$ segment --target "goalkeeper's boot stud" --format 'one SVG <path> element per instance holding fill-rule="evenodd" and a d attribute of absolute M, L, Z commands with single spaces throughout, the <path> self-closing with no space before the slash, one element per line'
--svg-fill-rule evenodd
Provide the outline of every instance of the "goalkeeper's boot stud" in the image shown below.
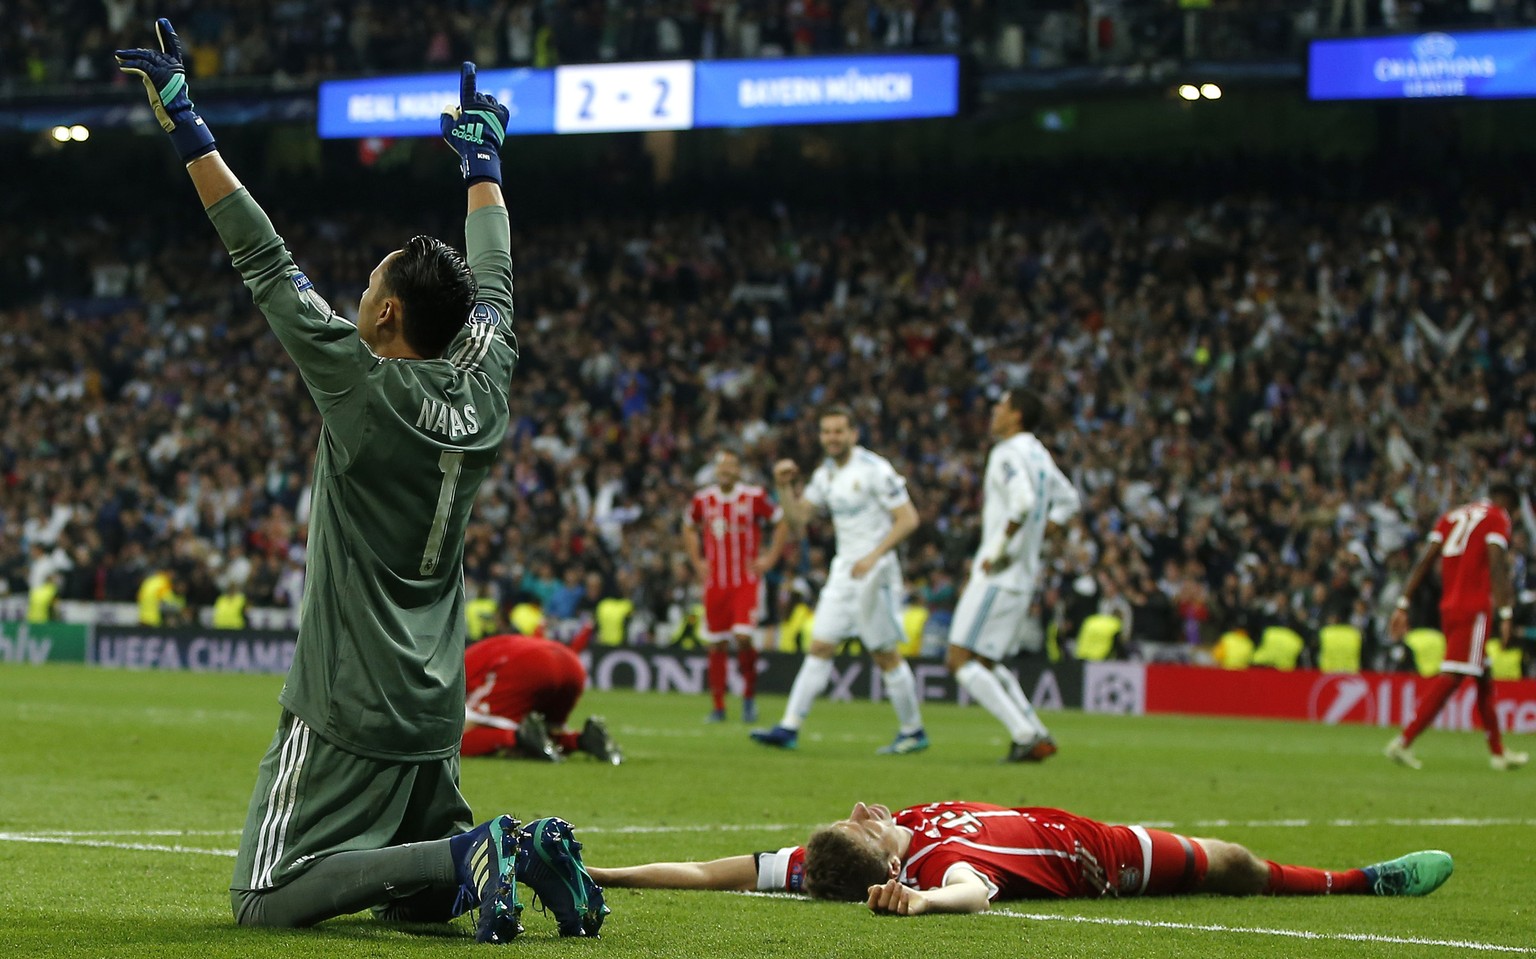
<path fill-rule="evenodd" d="M 602 889 L 592 879 L 583 866 L 580 853 L 582 845 L 574 839 L 573 827 L 562 819 L 551 817 L 530 822 L 518 835 L 517 877 L 534 891 L 537 903 L 554 913 L 561 937 L 596 937 L 609 910 L 604 903 Z"/>
<path fill-rule="evenodd" d="M 515 867 L 518 856 L 519 822 L 504 814 L 449 840 L 460 888 L 453 912 L 455 916 L 474 906 L 480 907 L 475 940 L 482 943 L 505 943 L 524 932 L 519 918 L 523 908 L 517 897 Z"/>

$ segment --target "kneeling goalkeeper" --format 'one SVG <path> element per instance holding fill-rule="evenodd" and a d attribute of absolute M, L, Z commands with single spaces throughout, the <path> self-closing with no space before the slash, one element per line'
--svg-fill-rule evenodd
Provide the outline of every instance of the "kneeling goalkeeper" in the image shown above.
<path fill-rule="evenodd" d="M 459 103 L 442 116 L 443 137 L 457 151 L 468 197 L 467 259 L 437 238 L 414 236 L 371 271 L 354 323 L 330 307 L 295 264 L 267 217 L 227 167 L 188 95 L 181 44 L 167 19 L 156 22 L 160 50 L 118 50 L 119 68 L 142 78 L 156 117 L 185 164 L 201 201 L 258 306 L 297 367 L 323 421 L 314 471 L 305 596 L 293 664 L 282 689 L 279 728 L 260 766 L 232 881 L 232 907 L 240 924 L 295 927 L 372 907 L 382 918 L 438 922 L 478 905 L 477 939 L 502 942 L 522 932 L 516 882 L 525 881 L 555 913 L 562 935 L 595 935 L 607 909 L 583 867 L 568 823 L 551 817 L 523 827 L 507 815 L 472 828 L 471 810 L 459 790 L 459 746 L 465 703 L 463 554 L 465 530 L 476 492 L 496 459 L 508 421 L 508 387 L 518 352 L 509 326 L 512 310 L 509 220 L 501 191 L 499 154 L 508 112 L 476 89 L 474 64 L 464 64 Z"/>

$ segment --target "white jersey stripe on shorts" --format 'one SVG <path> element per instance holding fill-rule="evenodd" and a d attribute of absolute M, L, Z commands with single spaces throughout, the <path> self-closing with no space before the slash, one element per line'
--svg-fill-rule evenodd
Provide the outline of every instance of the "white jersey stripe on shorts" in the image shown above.
<path fill-rule="evenodd" d="M 1464 662 L 1447 659 L 1441 666 L 1441 672 L 1479 677 L 1486 669 L 1486 658 L 1485 645 L 1487 638 L 1488 617 L 1486 613 L 1479 613 L 1474 617 L 1470 630 L 1470 647 Z"/>
<path fill-rule="evenodd" d="M 260 888 L 259 877 L 262 873 L 270 842 L 271 835 L 280 812 L 279 808 L 287 772 L 291 764 L 298 734 L 298 719 L 289 716 L 291 722 L 279 753 L 278 765 L 266 803 L 266 807 L 257 836 L 257 842 L 253 857 L 252 873 L 249 880 L 251 888 Z"/>
<path fill-rule="evenodd" d="M 1152 855 L 1153 851 L 1151 838 L 1145 827 L 1138 825 L 1133 825 L 1129 827 L 1131 831 L 1137 838 L 1142 854 L 1142 865 L 1140 883 L 1137 893 L 1139 895 L 1145 894 L 1153 867 Z"/>
<path fill-rule="evenodd" d="M 281 864 L 285 851 L 287 834 L 298 800 L 298 785 L 304 762 L 307 757 L 311 734 L 308 726 L 296 720 L 302 731 L 299 744 L 299 752 L 290 781 L 285 808 L 276 832 L 276 844 L 271 862 L 268 867 L 267 882 L 271 884 L 273 871 Z"/>
<path fill-rule="evenodd" d="M 270 791 L 254 861 L 250 885 L 254 890 L 272 886 L 273 875 L 280 861 L 285 843 L 285 835 L 297 797 L 297 784 L 308 750 L 309 728 L 296 717 L 292 717 L 292 722 L 279 759 L 279 766 Z"/>

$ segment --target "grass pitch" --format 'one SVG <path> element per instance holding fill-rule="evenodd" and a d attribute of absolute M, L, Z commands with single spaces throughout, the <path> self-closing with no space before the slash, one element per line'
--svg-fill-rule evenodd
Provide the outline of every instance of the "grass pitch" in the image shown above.
<path fill-rule="evenodd" d="M 557 813 L 575 823 L 590 864 L 621 865 L 656 859 L 704 859 L 790 845 L 861 798 L 899 806 L 948 798 L 1059 807 L 1110 821 L 1139 822 L 1242 842 L 1265 858 L 1326 867 L 1358 866 L 1421 848 L 1445 848 L 1456 857 L 1456 873 L 1443 889 L 1426 899 L 1167 899 L 1006 903 L 982 916 L 875 917 L 859 906 L 723 893 L 610 891 L 612 912 L 600 941 L 558 940 L 551 917 L 526 913 L 527 933 L 504 950 L 630 957 L 1126 956 L 1361 957 L 1536 955 L 1536 769 L 1494 773 L 1478 736 L 1430 731 L 1418 746 L 1424 771 L 1401 770 L 1379 756 L 1389 730 L 1230 720 L 1048 715 L 1063 752 L 1039 766 L 1002 766 L 1003 732 L 981 709 L 931 703 L 924 714 L 935 747 L 912 757 L 873 756 L 895 731 L 892 713 L 884 703 L 817 704 L 797 751 L 779 754 L 750 743 L 741 722 L 706 727 L 704 698 L 626 693 L 588 693 L 576 715 L 605 714 L 628 759 L 616 769 L 579 757 L 559 766 L 504 760 L 466 760 L 463 787 L 479 818 L 506 811 L 524 820 Z M 295 933 L 247 930 L 232 925 L 227 888 L 254 771 L 276 723 L 278 677 L 110 671 L 68 666 L 0 666 L 0 956 L 455 957 L 476 949 L 468 917 L 445 928 L 399 927 L 350 916 Z M 761 702 L 764 720 L 776 718 L 782 699 Z"/>

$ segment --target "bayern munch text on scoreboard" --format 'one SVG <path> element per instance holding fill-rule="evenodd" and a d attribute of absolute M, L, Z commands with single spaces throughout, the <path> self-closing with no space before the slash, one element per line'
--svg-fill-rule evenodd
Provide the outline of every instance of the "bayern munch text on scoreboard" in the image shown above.
<path fill-rule="evenodd" d="M 950 54 L 721 61 L 670 61 L 563 66 L 552 69 L 481 70 L 478 87 L 509 106 L 508 134 L 612 132 L 894 120 L 954 116 L 959 110 L 959 62 Z M 351 138 L 369 136 L 438 136 L 440 110 L 458 98 L 458 74 L 445 73 L 322 82 L 319 91 L 318 130 L 322 138 Z"/>

